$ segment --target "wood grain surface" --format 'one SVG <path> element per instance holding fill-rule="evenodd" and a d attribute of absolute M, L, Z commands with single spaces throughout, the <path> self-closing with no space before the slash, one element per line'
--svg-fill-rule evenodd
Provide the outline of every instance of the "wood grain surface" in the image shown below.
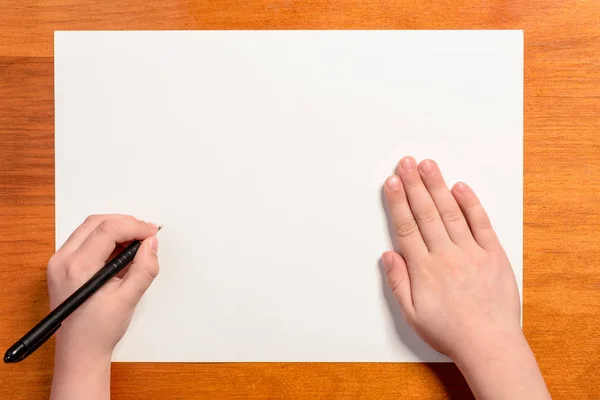
<path fill-rule="evenodd" d="M 54 171 L 53 30 L 142 29 L 523 29 L 525 33 L 525 86 L 524 329 L 555 399 L 600 399 L 600 145 L 600 2 L 595 0 L 389 0 L 303 0 L 143 1 L 99 0 L 0 0 L 0 257 L 0 348 L 4 349 L 48 311 L 45 276 L 46 262 L 53 252 L 54 232 Z M 121 363 L 113 364 L 113 399 L 406 399 L 472 398 L 456 367 L 450 364 L 185 364 Z M 52 373 L 53 346 L 51 342 L 24 363 L 0 367 L 0 399 L 47 399 Z"/>

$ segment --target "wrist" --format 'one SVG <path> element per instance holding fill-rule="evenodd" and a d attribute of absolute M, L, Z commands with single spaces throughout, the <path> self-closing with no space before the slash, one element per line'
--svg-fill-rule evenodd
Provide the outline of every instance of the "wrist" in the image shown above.
<path fill-rule="evenodd" d="M 91 351 L 84 351 L 64 345 L 57 341 L 55 352 L 54 373 L 52 385 L 52 392 L 51 399 L 66 399 L 66 400 L 83 398 L 90 399 L 108 399 L 110 396 L 110 384 L 111 354 L 104 354 Z"/>
<path fill-rule="evenodd" d="M 487 337 L 483 346 L 473 346 L 469 353 L 464 352 L 454 360 L 457 366 L 463 374 L 476 398 L 489 400 L 504 399 L 550 399 L 548 391 L 534 356 L 523 334 L 520 330 L 518 334 L 504 336 L 500 339 Z"/>
<path fill-rule="evenodd" d="M 55 356 L 54 371 L 54 383 L 61 382 L 61 387 L 65 382 L 70 386 L 78 386 L 91 384 L 94 386 L 98 384 L 110 384 L 110 378 L 111 360 L 109 356 L 100 358 L 84 354 L 70 355 L 60 354 L 57 352 Z"/>
<path fill-rule="evenodd" d="M 525 354 L 530 353 L 530 348 L 521 330 L 520 331 L 501 333 L 503 334 L 485 336 L 480 340 L 475 341 L 469 340 L 464 342 L 470 345 L 462 351 L 458 352 L 456 356 L 452 357 L 454 362 L 464 373 L 471 370 L 485 368 L 490 365 L 494 365 L 503 360 L 508 360 L 523 356 Z"/>
<path fill-rule="evenodd" d="M 100 364 L 109 365 L 112 357 L 112 348 L 102 343 L 99 343 L 86 335 L 82 335 L 81 330 L 72 329 L 68 326 L 63 326 L 56 335 L 55 350 L 55 362 L 68 364 L 73 363 L 82 363 L 87 365 Z"/>
<path fill-rule="evenodd" d="M 68 341 L 64 341 L 57 337 L 55 349 L 54 372 L 55 376 L 66 377 L 70 380 L 76 379 L 79 380 L 86 380 L 91 377 L 97 378 L 110 377 L 110 371 L 112 354 L 110 352 L 100 351 L 91 346 L 83 348 L 71 345 Z"/>
<path fill-rule="evenodd" d="M 79 346 L 67 340 L 64 341 L 57 338 L 55 348 L 55 365 L 60 365 L 61 367 L 68 368 L 72 365 L 78 368 L 84 367 L 97 369 L 102 366 L 106 367 L 110 367 L 112 352 L 97 348 L 91 345 L 85 346 Z"/>

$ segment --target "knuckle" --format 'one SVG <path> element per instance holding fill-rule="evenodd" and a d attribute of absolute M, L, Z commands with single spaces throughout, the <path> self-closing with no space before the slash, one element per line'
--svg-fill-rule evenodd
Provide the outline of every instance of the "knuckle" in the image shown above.
<path fill-rule="evenodd" d="M 396 225 L 395 230 L 396 235 L 400 238 L 405 238 L 410 236 L 414 234 L 418 229 L 418 227 L 415 220 L 411 220 L 407 221 L 401 222 Z"/>
<path fill-rule="evenodd" d="M 57 254 L 56 252 L 49 260 L 48 263 L 47 267 L 49 271 L 54 271 L 62 268 L 62 261 Z"/>
<path fill-rule="evenodd" d="M 96 228 L 97 233 L 103 234 L 112 235 L 118 227 L 118 222 L 117 222 L 113 220 L 103 220 Z"/>
<path fill-rule="evenodd" d="M 136 217 L 130 215 L 126 215 L 120 222 L 122 228 L 128 227 L 127 228 L 127 229 L 131 229 L 137 231 L 143 231 L 145 232 L 149 227 L 149 225 L 144 221 L 136 218 Z"/>
<path fill-rule="evenodd" d="M 49 260 L 47 266 L 47 277 L 48 281 L 52 281 L 53 282 L 58 280 L 64 273 L 65 268 L 65 264 L 63 260 L 59 256 L 56 252 Z"/>
<path fill-rule="evenodd" d="M 64 266 L 64 270 L 65 276 L 68 281 L 75 281 L 79 280 L 79 263 L 75 257 L 70 257 L 65 261 Z"/>
<path fill-rule="evenodd" d="M 496 257 L 495 253 L 490 253 L 483 249 L 477 249 L 471 256 L 470 260 L 473 265 L 484 268 L 488 268 L 497 264 Z"/>
<path fill-rule="evenodd" d="M 460 263 L 457 263 L 457 253 L 453 248 L 449 251 L 447 250 L 442 252 L 438 255 L 439 265 L 450 270 L 455 270 L 459 267 L 461 267 Z"/>
<path fill-rule="evenodd" d="M 155 267 L 154 267 L 147 269 L 147 272 L 148 274 L 151 278 L 153 280 L 159 275 L 159 271 L 160 271 L 158 266 L 157 266 Z"/>
<path fill-rule="evenodd" d="M 84 219 L 84 224 L 92 224 L 99 220 L 101 217 L 101 216 L 96 214 L 92 214 L 88 216 L 87 216 L 85 220 Z"/>
<path fill-rule="evenodd" d="M 492 229 L 492 226 L 491 221 L 487 213 L 483 212 L 476 220 L 476 224 L 478 228 L 483 230 Z"/>
<path fill-rule="evenodd" d="M 134 223 L 135 222 L 141 222 L 138 219 L 131 215 L 125 215 L 122 217 L 125 221 Z"/>
<path fill-rule="evenodd" d="M 414 214 L 417 221 L 420 222 L 427 224 L 432 223 L 438 218 L 438 214 L 436 209 L 432 207 L 431 207 L 424 210 L 419 211 Z"/>
<path fill-rule="evenodd" d="M 386 194 L 386 198 L 389 204 L 393 206 L 397 206 L 402 205 L 407 202 L 406 196 L 402 190 L 399 190 L 395 192 L 391 192 L 387 191 Z"/>
<path fill-rule="evenodd" d="M 441 217 L 444 221 L 452 223 L 457 222 L 463 219 L 464 217 L 462 213 L 458 207 L 454 207 L 443 211 L 441 209 L 440 211 L 440 215 Z"/>
<path fill-rule="evenodd" d="M 406 178 L 403 178 L 402 183 L 407 189 L 411 189 L 416 188 L 423 185 L 423 183 L 420 178 L 416 179 L 410 178 L 412 177 L 407 176 Z"/>
<path fill-rule="evenodd" d="M 158 262 L 153 262 L 145 268 L 144 268 L 149 277 L 153 280 L 157 277 L 160 271 L 159 265 Z"/>
<path fill-rule="evenodd" d="M 388 284 L 392 292 L 397 292 L 396 291 L 399 287 L 401 283 L 401 279 L 394 275 L 389 275 L 388 280 Z"/>

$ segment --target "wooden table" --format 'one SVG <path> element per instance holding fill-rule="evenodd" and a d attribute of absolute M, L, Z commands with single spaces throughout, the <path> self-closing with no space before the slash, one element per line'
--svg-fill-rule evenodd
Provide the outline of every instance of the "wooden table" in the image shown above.
<path fill-rule="evenodd" d="M 594 0 L 397 0 L 356 0 L 338 1 L 316 0 L 130 1 L 123 5 L 121 0 L 0 0 L 0 256 L 0 348 L 4 349 L 48 311 L 44 268 L 54 249 L 53 56 L 53 31 L 111 29 L 525 29 L 525 150 L 524 329 L 555 399 L 600 399 L 600 175 L 600 1 Z M 113 365 L 113 398 L 118 399 L 333 399 L 470 398 L 470 392 L 454 365 L 394 364 L 118 364 Z M 0 366 L 0 399 L 47 399 L 52 371 L 53 346 L 51 342 L 23 364 Z"/>

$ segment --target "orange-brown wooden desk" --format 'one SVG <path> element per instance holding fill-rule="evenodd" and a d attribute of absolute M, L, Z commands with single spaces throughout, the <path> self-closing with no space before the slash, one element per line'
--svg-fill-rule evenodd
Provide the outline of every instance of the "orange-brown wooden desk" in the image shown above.
<path fill-rule="evenodd" d="M 0 349 L 4 349 L 47 312 L 45 265 L 54 248 L 54 175 L 53 30 L 142 29 L 523 29 L 525 33 L 525 152 L 524 329 L 555 399 L 600 399 L 600 0 L 350 0 L 344 1 L 322 0 L 135 0 L 0 0 Z M 112 382 L 114 399 L 334 399 L 471 398 L 466 385 L 454 365 L 395 364 L 160 364 L 114 364 Z M 0 399 L 47 399 L 51 381 L 53 346 L 51 342 L 23 364 L 0 366 Z"/>

